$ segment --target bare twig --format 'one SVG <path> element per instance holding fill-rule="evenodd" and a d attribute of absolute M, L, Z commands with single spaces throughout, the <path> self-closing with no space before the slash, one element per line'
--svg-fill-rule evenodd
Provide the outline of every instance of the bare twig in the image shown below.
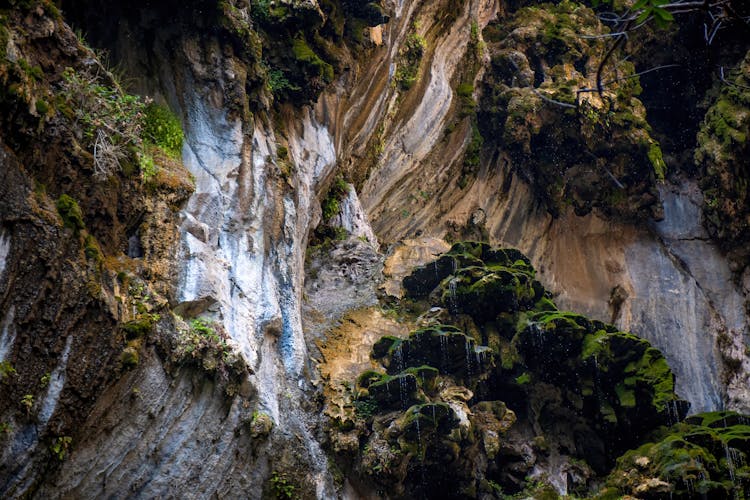
<path fill-rule="evenodd" d="M 545 96 L 535 88 L 531 87 L 532 92 L 544 100 L 551 103 L 564 107 L 568 108 L 577 109 L 578 106 L 573 104 L 567 103 L 549 98 L 549 97 Z"/>

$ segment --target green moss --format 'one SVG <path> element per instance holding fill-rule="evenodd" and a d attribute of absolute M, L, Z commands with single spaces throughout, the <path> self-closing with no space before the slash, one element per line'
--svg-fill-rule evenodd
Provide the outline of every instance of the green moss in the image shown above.
<path fill-rule="evenodd" d="M 321 206 L 322 210 L 322 218 L 324 223 L 328 222 L 330 219 L 338 214 L 340 210 L 340 203 L 348 193 L 348 185 L 341 177 L 337 177 L 330 188 Z"/>
<path fill-rule="evenodd" d="M 65 226 L 77 232 L 84 229 L 85 227 L 81 210 L 77 202 L 73 198 L 66 194 L 62 194 L 57 201 L 56 206 Z"/>
<path fill-rule="evenodd" d="M 179 157 L 181 153 L 184 136 L 180 121 L 174 113 L 168 108 L 154 103 L 152 103 L 145 107 L 143 122 L 143 130 L 142 134 L 145 141 L 159 147 L 168 154 L 173 157 Z"/>
<path fill-rule="evenodd" d="M 133 368 L 139 364 L 139 354 L 136 348 L 130 346 L 125 348 L 122 352 L 120 356 L 120 361 L 121 365 L 125 368 Z"/>
<path fill-rule="evenodd" d="M 462 83 L 456 88 L 456 93 L 459 97 L 472 98 L 474 90 L 473 84 L 469 83 Z"/>
<path fill-rule="evenodd" d="M 292 48 L 295 59 L 313 71 L 315 75 L 321 78 L 324 82 L 329 83 L 333 81 L 334 75 L 334 71 L 332 66 L 321 59 L 312 49 L 301 34 L 294 38 Z"/>
<path fill-rule="evenodd" d="M 625 408 L 632 408 L 636 406 L 636 399 L 634 391 L 631 389 L 626 388 L 624 384 L 619 384 L 615 387 L 615 391 L 619 400 L 620 405 Z"/>
<path fill-rule="evenodd" d="M 426 40 L 416 32 L 416 27 L 413 31 L 408 35 L 402 48 L 399 54 L 399 59 L 394 78 L 395 83 L 403 90 L 408 90 L 414 86 L 418 79 L 419 68 L 426 46 Z"/>
<path fill-rule="evenodd" d="M 270 483 L 270 487 L 273 498 L 280 500 L 292 500 L 298 498 L 298 494 L 297 493 L 298 487 L 288 475 L 274 471 L 269 481 Z"/>
<path fill-rule="evenodd" d="M 147 314 L 135 319 L 121 325 L 121 329 L 125 334 L 128 340 L 145 337 L 152 331 L 156 321 L 158 321 L 159 317 L 158 315 L 151 315 Z"/>
<path fill-rule="evenodd" d="M 47 114 L 49 112 L 50 108 L 49 104 L 44 100 L 42 99 L 37 99 L 35 105 L 36 111 L 39 115 L 43 116 Z"/>
<path fill-rule="evenodd" d="M 515 382 L 519 385 L 525 385 L 531 382 L 531 374 L 528 372 L 524 372 L 523 374 L 517 377 L 516 376 Z"/>
<path fill-rule="evenodd" d="M 665 178 L 666 169 L 666 165 L 663 159 L 662 151 L 658 144 L 652 143 L 649 147 L 648 153 L 648 157 L 653 167 L 656 177 L 659 181 L 663 181 Z"/>
<path fill-rule="evenodd" d="M 744 498 L 746 484 L 745 465 L 750 449 L 750 427 L 738 422 L 746 418 L 730 412 L 716 412 L 696 415 L 688 418 L 686 422 L 658 432 L 654 440 L 626 453 L 618 459 L 616 467 L 607 480 L 608 491 L 617 490 L 621 495 L 632 494 L 645 482 L 657 478 L 663 482 L 662 492 L 676 498 L 692 498 L 695 492 L 706 498 Z M 709 427 L 701 424 L 706 423 L 715 424 L 722 421 L 727 422 L 728 426 Z"/>
<path fill-rule="evenodd" d="M 33 80 L 39 81 L 43 79 L 44 74 L 41 68 L 37 66 L 31 66 L 24 58 L 19 58 L 17 61 L 18 66 L 21 68 L 24 73 Z"/>
<path fill-rule="evenodd" d="M 356 384 L 358 388 L 367 388 L 373 383 L 383 380 L 384 377 L 386 377 L 386 374 L 372 370 L 367 370 L 361 374 L 357 379 Z"/>
<path fill-rule="evenodd" d="M 100 247 L 95 237 L 89 234 L 87 234 L 84 243 L 84 252 L 87 259 L 93 261 L 97 264 L 101 263 L 103 259 Z"/>

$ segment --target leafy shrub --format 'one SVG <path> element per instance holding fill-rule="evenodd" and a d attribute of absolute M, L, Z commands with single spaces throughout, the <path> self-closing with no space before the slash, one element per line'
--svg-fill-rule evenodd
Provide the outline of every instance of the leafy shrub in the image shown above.
<path fill-rule="evenodd" d="M 55 456 L 61 461 L 64 459 L 70 447 L 72 440 L 72 438 L 68 436 L 60 436 L 55 439 L 50 447 L 50 449 Z"/>
<path fill-rule="evenodd" d="M 142 136 L 143 140 L 159 147 L 172 157 L 180 157 L 184 136 L 180 121 L 174 113 L 168 108 L 155 103 L 151 103 L 145 107 Z"/>
<path fill-rule="evenodd" d="M 10 375 L 16 374 L 16 371 L 9 361 L 2 361 L 0 364 L 0 380 Z"/>
<path fill-rule="evenodd" d="M 63 220 L 64 226 L 72 229 L 77 232 L 84 229 L 85 225 L 83 221 L 81 209 L 75 199 L 64 193 L 57 201 L 56 206 L 59 213 Z"/>
<path fill-rule="evenodd" d="M 422 36 L 415 32 L 407 36 L 404 46 L 400 52 L 400 60 L 394 77 L 397 85 L 403 90 L 409 90 L 417 81 L 419 66 L 426 47 L 426 41 Z"/>
<path fill-rule="evenodd" d="M 287 91 L 299 91 L 300 87 L 291 83 L 287 78 L 282 70 L 276 69 L 268 70 L 267 88 L 275 97 L 283 94 Z"/>
<path fill-rule="evenodd" d="M 285 474 L 274 471 L 270 479 L 272 493 L 276 499 L 285 500 L 290 500 L 296 498 L 296 487 L 290 479 Z"/>
<path fill-rule="evenodd" d="M 129 145 L 139 149 L 142 142 L 141 138 L 144 104 L 140 97 L 124 93 L 115 82 L 106 82 L 99 73 L 78 72 L 70 68 L 64 70 L 61 96 L 74 121 L 74 129 L 80 128 L 93 149 L 94 157 L 95 178 L 103 180 L 120 171 L 120 163 L 128 154 Z"/>

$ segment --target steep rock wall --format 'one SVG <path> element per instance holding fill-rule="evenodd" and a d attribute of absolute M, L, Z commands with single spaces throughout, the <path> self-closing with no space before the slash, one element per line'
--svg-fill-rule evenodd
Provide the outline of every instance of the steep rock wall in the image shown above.
<path fill-rule="evenodd" d="M 694 404 L 693 410 L 747 407 L 743 342 L 747 327 L 744 313 L 738 313 L 743 299 L 722 256 L 705 236 L 698 217 L 699 196 L 691 185 L 664 188 L 665 220 L 652 226 L 606 220 L 593 213 L 581 218 L 568 211 L 552 219 L 500 150 L 483 149 L 478 171 L 461 187 L 464 153 L 471 144 L 474 125 L 455 89 L 459 82 L 475 82 L 483 68 L 464 74 L 481 40 L 481 28 L 502 9 L 496 2 L 404 2 L 387 4 L 392 19 L 372 32 L 378 42 L 310 107 L 281 106 L 277 115 L 261 105 L 254 114 L 244 113 L 248 90 L 242 78 L 243 67 L 215 34 L 196 37 L 170 29 L 154 40 L 127 43 L 128 26 L 120 29 L 119 57 L 135 75 L 149 74 L 136 82 L 141 91 L 158 97 L 180 113 L 185 129 L 184 163 L 195 178 L 195 190 L 179 213 L 160 221 L 170 232 L 159 251 L 177 259 L 154 280 L 163 290 L 170 308 L 187 318 L 199 315 L 217 321 L 250 368 L 248 382 L 232 397 L 199 369 L 172 366 L 162 345 L 150 342 L 141 352 L 141 362 L 130 371 L 120 371 L 117 361 L 122 344 L 90 332 L 115 331 L 117 323 L 132 319 L 128 312 L 105 313 L 115 300 L 105 292 L 102 301 L 69 306 L 85 319 L 72 325 L 68 336 L 44 334 L 45 364 L 18 374 L 29 381 L 50 372 L 49 388 L 38 391 L 37 422 L 17 425 L 2 460 L 9 479 L 0 490 L 13 495 L 149 497 L 180 492 L 183 496 L 264 495 L 262 485 L 279 470 L 294 470 L 302 495 L 323 498 L 355 494 L 351 486 L 337 489 L 321 448 L 319 405 L 311 396 L 318 376 L 308 358 L 319 355 L 313 341 L 348 308 L 373 304 L 380 257 L 363 242 L 336 242 L 337 255 L 321 267 L 324 273 L 363 271 L 343 288 L 332 278 L 323 288 L 329 298 L 345 290 L 367 288 L 366 292 L 329 309 L 325 295 L 314 296 L 303 310 L 304 264 L 308 233 L 318 222 L 318 200 L 337 171 L 352 180 L 382 249 L 404 238 L 471 236 L 518 247 L 528 254 L 560 304 L 639 333 L 661 348 L 677 374 L 677 392 Z M 2 184 L 15 206 L 5 211 L 0 237 L 0 280 L 5 280 L 0 359 L 24 360 L 31 349 L 28 310 L 45 309 L 43 297 L 10 297 L 10 278 L 45 283 L 56 279 L 32 279 L 21 256 L 32 256 L 36 240 L 65 247 L 49 258 L 37 251 L 53 270 L 66 251 L 82 262 L 56 224 L 38 236 L 19 236 L 19 227 L 38 227 L 25 204 L 33 189 L 11 155 L 4 158 L 2 167 L 19 182 Z M 58 431 L 70 434 L 81 421 L 64 463 L 46 470 L 42 463 L 50 443 L 38 437 L 55 418 L 66 420 Z M 416 32 L 426 43 L 412 88 L 400 89 L 394 80 L 407 39 Z M 360 338 L 352 357 L 364 365 L 372 338 Z M 442 250 L 421 239 L 416 253 L 436 253 Z M 15 407 L 29 388 L 15 386 L 11 396 Z M 255 417 L 268 414 L 273 425 L 266 428 Z M 110 361 L 93 361 L 93 352 L 106 353 Z M 76 287 L 58 295 L 85 297 Z M 384 333 L 403 328 L 382 321 Z M 79 412 L 72 409 L 82 399 L 87 402 Z M 363 236 L 371 233 L 360 220 Z"/>

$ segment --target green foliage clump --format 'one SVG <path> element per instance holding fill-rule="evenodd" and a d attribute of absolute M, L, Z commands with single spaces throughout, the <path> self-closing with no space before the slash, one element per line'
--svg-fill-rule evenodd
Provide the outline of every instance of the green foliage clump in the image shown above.
<path fill-rule="evenodd" d="M 69 450 L 73 439 L 69 436 L 59 436 L 55 438 L 50 446 L 50 451 L 59 459 L 57 460 L 63 461 Z"/>
<path fill-rule="evenodd" d="M 101 249 L 96 239 L 93 235 L 89 234 L 85 236 L 84 245 L 84 252 L 87 259 L 92 261 L 97 264 L 101 263 L 103 259 Z"/>
<path fill-rule="evenodd" d="M 139 364 L 139 352 L 135 346 L 127 346 L 122 352 L 120 356 L 120 362 L 123 368 L 133 368 Z"/>
<path fill-rule="evenodd" d="M 188 328 L 178 327 L 173 350 L 174 362 L 197 365 L 207 372 L 215 375 L 221 383 L 227 383 L 225 388 L 228 395 L 235 393 L 239 380 L 246 372 L 246 365 L 242 357 L 228 342 L 229 338 L 222 328 L 220 324 L 211 322 L 203 318 L 195 318 L 188 322 Z"/>
<path fill-rule="evenodd" d="M 655 174 L 657 179 L 661 181 L 665 180 L 666 166 L 663 158 L 662 151 L 658 144 L 652 143 L 649 147 L 648 153 L 648 157 L 654 169 Z"/>
<path fill-rule="evenodd" d="M 297 487 L 291 479 L 285 474 L 274 471 L 270 479 L 271 492 L 274 498 L 281 500 L 291 500 L 297 497 Z"/>
<path fill-rule="evenodd" d="M 21 405 L 26 409 L 27 414 L 30 414 L 32 408 L 34 403 L 34 396 L 31 394 L 25 394 L 20 401 Z"/>
<path fill-rule="evenodd" d="M 315 76 L 321 78 L 324 82 L 329 83 L 333 81 L 334 75 L 334 71 L 332 66 L 320 58 L 312 49 L 302 35 L 298 35 L 293 41 L 292 49 L 296 60 L 312 70 Z"/>
<path fill-rule="evenodd" d="M 10 362 L 6 360 L 0 362 L 0 380 L 11 375 L 15 375 L 16 371 Z"/>
<path fill-rule="evenodd" d="M 340 212 L 340 202 L 348 192 L 348 187 L 346 182 L 342 178 L 338 177 L 334 182 L 322 204 L 322 217 L 324 222 L 329 220 Z"/>
<path fill-rule="evenodd" d="M 81 210 L 76 200 L 64 193 L 57 201 L 56 206 L 59 213 L 63 220 L 64 226 L 74 230 L 76 232 L 84 229 L 85 227 Z"/>
<path fill-rule="evenodd" d="M 121 329 L 125 334 L 127 339 L 130 340 L 147 336 L 153 329 L 155 323 L 159 321 L 160 317 L 158 314 L 145 314 L 137 318 L 121 325 Z"/>
<path fill-rule="evenodd" d="M 377 413 L 379 410 L 379 406 L 376 400 L 370 397 L 358 399 L 354 402 L 355 415 L 359 418 L 363 420 L 367 420 Z"/>
<path fill-rule="evenodd" d="M 155 177 L 159 170 L 159 168 L 156 164 L 153 157 L 149 152 L 145 151 L 138 152 L 138 163 L 142 178 L 144 182 L 151 182 Z"/>
<path fill-rule="evenodd" d="M 474 88 L 473 84 L 469 83 L 460 83 L 456 90 L 456 94 L 460 97 L 468 98 L 472 98 L 473 92 L 474 92 Z"/>
<path fill-rule="evenodd" d="M 289 91 L 295 92 L 301 90 L 300 87 L 290 82 L 283 71 L 279 69 L 268 69 L 267 88 L 274 96 L 280 96 Z"/>
<path fill-rule="evenodd" d="M 73 129 L 81 129 L 93 152 L 94 158 L 95 178 L 106 179 L 120 171 L 122 160 L 142 148 L 141 134 L 143 129 L 144 103 L 140 97 L 125 93 L 109 74 L 109 81 L 98 73 L 91 74 L 66 68 L 62 75 L 63 83 L 60 97 L 66 113 L 74 121 Z"/>
<path fill-rule="evenodd" d="M 176 158 L 180 156 L 184 137 L 182 127 L 179 119 L 168 107 L 159 105 L 154 102 L 145 107 L 143 122 L 142 138 L 148 143 L 158 146 L 169 155 Z"/>
<path fill-rule="evenodd" d="M 407 36 L 405 43 L 399 54 L 399 61 L 394 78 L 396 84 L 403 90 L 408 90 L 413 87 L 417 81 L 419 68 L 426 46 L 426 40 L 420 35 L 415 30 Z"/>

